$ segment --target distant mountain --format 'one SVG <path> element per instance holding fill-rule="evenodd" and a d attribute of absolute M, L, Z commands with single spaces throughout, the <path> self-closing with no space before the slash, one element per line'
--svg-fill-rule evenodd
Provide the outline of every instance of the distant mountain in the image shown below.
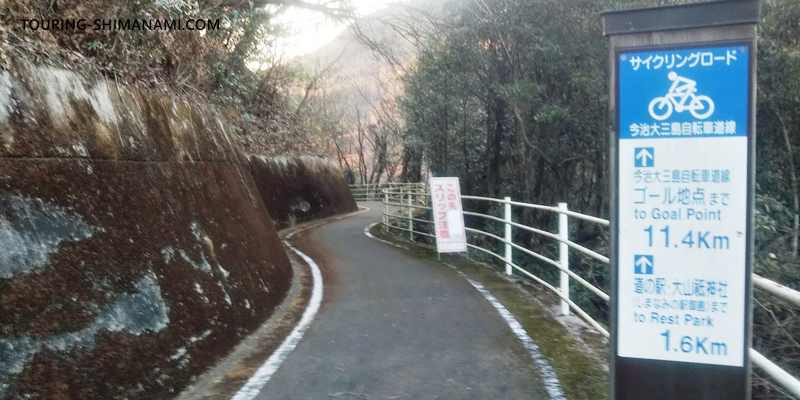
<path fill-rule="evenodd" d="M 397 135 L 402 124 L 396 105 L 396 98 L 401 94 L 403 89 L 401 77 L 416 60 L 417 49 L 422 39 L 421 32 L 425 27 L 422 8 L 405 3 L 395 3 L 354 23 L 327 45 L 309 54 L 301 56 L 295 59 L 310 72 L 326 71 L 318 96 L 323 92 L 330 107 L 336 108 L 346 118 L 349 131 L 336 139 L 338 156 L 343 164 L 358 172 L 361 180 L 373 179 L 373 170 L 384 171 L 382 180 L 397 173 L 402 149 L 402 139 Z M 387 162 L 383 168 L 376 165 L 379 159 Z M 431 2 L 427 0 L 425 6 L 429 6 Z"/>
<path fill-rule="evenodd" d="M 416 54 L 416 46 L 410 34 L 406 39 L 401 31 L 406 30 L 412 25 L 421 25 L 413 19 L 417 9 L 407 3 L 394 3 L 354 23 L 327 45 L 314 52 L 298 57 L 297 61 L 309 71 L 320 71 L 333 64 L 326 89 L 329 94 L 334 93 L 348 97 L 362 106 L 362 114 L 369 114 L 368 102 L 377 102 L 398 95 L 401 89 L 398 79 L 406 68 L 414 62 Z M 370 46 L 366 45 L 363 40 L 369 41 Z"/>

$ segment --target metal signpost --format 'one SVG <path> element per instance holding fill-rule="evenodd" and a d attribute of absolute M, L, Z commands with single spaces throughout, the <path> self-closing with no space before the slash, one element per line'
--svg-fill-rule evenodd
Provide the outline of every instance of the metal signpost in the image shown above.
<path fill-rule="evenodd" d="M 754 181 L 756 24 L 759 14 L 759 2 L 742 0 L 604 13 L 604 34 L 610 36 L 612 140 L 612 349 L 611 399 L 749 399 L 750 391 L 748 350 L 750 346 L 753 192 Z"/>
<path fill-rule="evenodd" d="M 457 252 L 467 252 L 467 246 L 459 181 L 457 177 L 430 177 L 432 202 L 437 248 L 438 253 Z"/>

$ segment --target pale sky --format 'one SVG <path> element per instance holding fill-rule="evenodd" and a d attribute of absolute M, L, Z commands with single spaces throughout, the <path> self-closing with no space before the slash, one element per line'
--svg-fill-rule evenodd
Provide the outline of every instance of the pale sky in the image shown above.
<path fill-rule="evenodd" d="M 336 23 L 315 12 L 296 8 L 291 8 L 276 18 L 277 22 L 288 25 L 295 34 L 278 42 L 284 46 L 285 55 L 286 59 L 312 52 L 330 42 L 337 36 L 346 29 L 347 25 L 343 23 Z M 364 16 L 382 8 L 389 3 L 398 2 L 398 0 L 350 0 L 358 15 Z"/>

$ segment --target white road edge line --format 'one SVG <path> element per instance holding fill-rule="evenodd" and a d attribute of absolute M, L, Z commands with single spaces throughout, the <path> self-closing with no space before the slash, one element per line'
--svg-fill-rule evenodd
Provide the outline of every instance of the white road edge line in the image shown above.
<path fill-rule="evenodd" d="M 369 232 L 374 226 L 381 223 L 382 222 L 374 222 L 364 228 L 364 234 L 368 237 L 381 242 L 392 246 L 409 250 L 409 248 L 404 246 L 387 241 L 376 237 Z"/>
<path fill-rule="evenodd" d="M 314 319 L 320 307 L 323 295 L 323 279 L 318 266 L 312 259 L 289 244 L 288 241 L 284 241 L 285 245 L 301 257 L 311 267 L 313 284 L 312 295 L 305 311 L 298 324 L 285 340 L 233 397 L 232 400 L 251 400 L 259 393 L 302 338 L 308 327 Z M 358 206 L 359 211 L 324 220 L 319 223 L 310 225 L 289 233 L 286 239 L 301 231 L 314 228 L 327 223 L 366 212 L 371 209 L 364 206 Z"/>
<path fill-rule="evenodd" d="M 286 246 L 292 250 L 302 258 L 311 268 L 313 280 L 313 288 L 311 297 L 308 306 L 304 312 L 300 322 L 278 348 L 232 398 L 232 400 L 247 400 L 254 399 L 287 357 L 291 351 L 295 348 L 314 319 L 320 307 L 323 295 L 323 282 L 321 272 L 317 265 L 312 259 L 295 248 L 285 241 Z"/>
<path fill-rule="evenodd" d="M 461 276 L 465 278 L 468 282 L 480 292 L 498 312 L 529 352 L 534 361 L 539 368 L 543 379 L 545 388 L 552 400 L 566 400 L 566 397 L 561 387 L 557 376 L 552 367 L 544 356 L 540 353 L 539 348 L 512 314 L 481 284 L 460 271 L 458 271 Z M 456 267 L 446 264 L 452 268 Z"/>
<path fill-rule="evenodd" d="M 370 208 L 363 206 L 358 206 L 359 210 L 354 212 L 343 215 L 333 217 L 324 219 L 320 222 L 309 225 L 293 231 L 286 235 L 285 239 L 289 239 L 297 233 L 308 229 L 312 229 L 325 224 L 345 218 L 357 215 L 371 210 Z"/>

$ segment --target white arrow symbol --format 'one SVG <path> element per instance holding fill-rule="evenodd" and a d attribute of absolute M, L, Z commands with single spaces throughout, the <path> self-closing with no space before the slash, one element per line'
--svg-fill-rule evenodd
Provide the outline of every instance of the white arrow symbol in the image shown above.
<path fill-rule="evenodd" d="M 642 270 L 646 270 L 646 268 L 652 266 L 652 264 L 648 258 L 643 256 L 640 256 L 636 261 L 635 266 L 639 267 Z"/>
<path fill-rule="evenodd" d="M 647 158 L 653 159 L 653 158 L 652 154 L 645 149 L 641 149 L 638 153 L 635 158 L 637 159 L 641 159 L 642 160 L 642 164 L 643 166 L 647 166 Z"/>

